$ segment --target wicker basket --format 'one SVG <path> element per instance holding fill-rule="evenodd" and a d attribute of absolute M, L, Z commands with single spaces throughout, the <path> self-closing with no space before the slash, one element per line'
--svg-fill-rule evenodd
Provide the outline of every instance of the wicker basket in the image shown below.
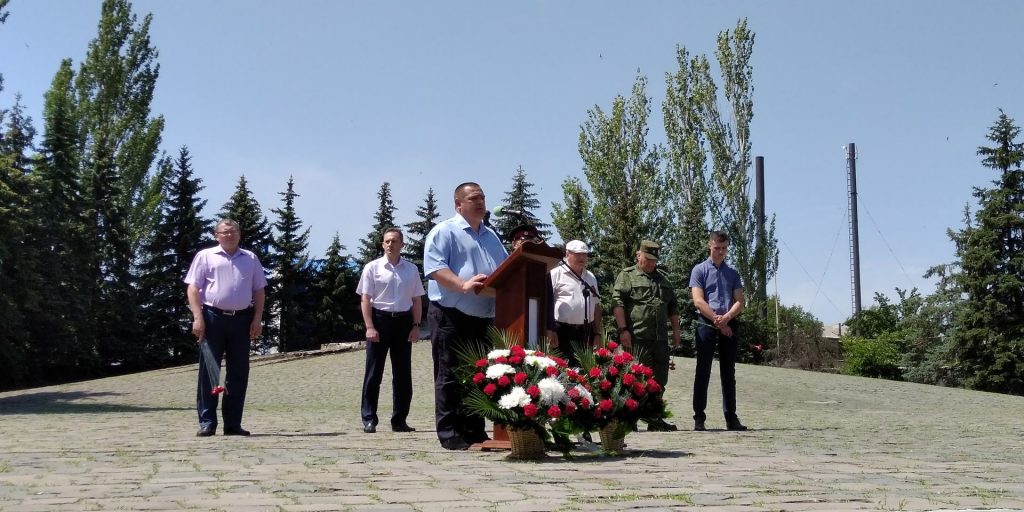
<path fill-rule="evenodd" d="M 615 433 L 619 426 L 618 422 L 614 420 L 610 422 L 600 430 L 600 437 L 602 448 L 606 453 L 621 452 L 624 447 L 624 437 L 615 438 Z"/>
<path fill-rule="evenodd" d="M 511 446 L 511 453 L 508 458 L 518 460 L 535 460 L 543 458 L 546 456 L 544 444 L 542 439 L 533 428 L 527 428 L 519 429 L 509 428 L 508 432 Z"/>

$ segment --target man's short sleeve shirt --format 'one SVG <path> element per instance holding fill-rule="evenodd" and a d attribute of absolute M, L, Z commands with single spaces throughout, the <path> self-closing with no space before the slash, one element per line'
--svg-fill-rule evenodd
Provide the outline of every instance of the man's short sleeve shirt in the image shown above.
<path fill-rule="evenodd" d="M 410 311 L 414 298 L 425 294 L 418 270 L 415 265 L 404 259 L 400 259 L 396 265 L 392 265 L 385 256 L 372 261 L 365 265 L 356 289 L 358 295 L 370 295 L 372 307 L 383 311 L 396 312 Z"/>
<path fill-rule="evenodd" d="M 493 230 L 482 224 L 479 231 L 474 231 L 468 222 L 460 215 L 456 215 L 436 225 L 428 234 L 425 240 L 424 259 L 424 274 L 428 276 L 427 294 L 429 299 L 445 307 L 451 307 L 471 316 L 486 318 L 493 318 L 495 314 L 495 299 L 472 293 L 463 293 L 445 288 L 431 278 L 431 274 L 446 267 L 463 280 L 467 280 L 478 274 L 490 275 L 507 258 L 508 254 L 500 239 Z"/>
<path fill-rule="evenodd" d="M 729 311 L 733 303 L 733 295 L 735 290 L 744 289 L 739 273 L 724 262 L 718 267 L 714 266 L 713 259 L 709 258 L 695 266 L 692 270 L 689 284 L 690 288 L 699 288 L 703 290 L 705 300 L 713 311 L 717 314 L 724 314 Z"/>
<path fill-rule="evenodd" d="M 200 303 L 227 310 L 240 310 L 249 307 L 253 302 L 254 292 L 266 287 L 267 283 L 263 267 L 253 252 L 240 248 L 231 256 L 218 245 L 199 251 L 196 255 L 184 280 L 186 284 L 193 285 L 200 291 Z"/>
<path fill-rule="evenodd" d="M 580 280 L 567 265 L 563 263 L 550 270 L 550 277 L 553 293 L 555 321 L 576 325 L 580 325 L 587 321 L 594 321 L 595 313 L 600 304 L 600 298 L 589 292 L 589 296 L 584 300 L 584 287 Z M 596 291 L 597 283 L 595 276 L 589 270 L 585 270 L 580 277 Z M 590 310 L 586 312 L 585 303 L 590 306 Z"/>
<path fill-rule="evenodd" d="M 668 339 L 668 320 L 673 316 L 678 315 L 678 303 L 673 289 L 663 271 L 657 268 L 650 274 L 644 272 L 635 265 L 622 270 L 617 276 L 614 287 L 615 305 L 623 308 L 633 339 L 641 339 L 663 341 Z"/>

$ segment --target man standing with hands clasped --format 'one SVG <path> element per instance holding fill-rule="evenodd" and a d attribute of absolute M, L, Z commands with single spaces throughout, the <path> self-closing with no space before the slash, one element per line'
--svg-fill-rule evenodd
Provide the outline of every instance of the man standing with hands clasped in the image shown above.
<path fill-rule="evenodd" d="M 253 252 L 240 248 L 241 233 L 237 221 L 222 218 L 215 227 L 217 246 L 201 250 L 197 253 L 185 278 L 188 302 L 194 318 L 192 331 L 200 344 L 205 338 L 219 367 L 221 359 L 226 358 L 225 396 L 222 411 L 225 435 L 249 436 L 249 432 L 241 427 L 241 423 L 248 381 L 251 340 L 258 338 L 263 330 L 261 324 L 267 283 L 261 263 Z M 212 436 L 216 433 L 218 396 L 211 393 L 217 382 L 211 382 L 201 360 L 197 394 L 197 408 L 200 427 L 196 435 L 201 437 Z"/>
<path fill-rule="evenodd" d="M 723 397 L 723 408 L 727 429 L 737 431 L 748 430 L 740 422 L 736 413 L 736 396 L 735 363 L 737 351 L 736 318 L 742 311 L 744 306 L 743 287 L 739 273 L 724 262 L 728 247 L 728 237 L 724 232 L 712 231 L 709 237 L 709 258 L 696 265 L 691 272 L 690 284 L 694 305 L 697 310 L 696 345 L 696 368 L 693 392 L 694 430 L 704 432 L 706 416 L 704 411 L 707 403 L 707 393 L 716 344 L 719 352 L 721 386 Z"/>
<path fill-rule="evenodd" d="M 391 352 L 393 400 L 391 429 L 396 432 L 411 432 L 415 430 L 407 424 L 413 391 L 411 372 L 411 345 L 419 339 L 422 312 L 421 297 L 425 293 L 417 267 L 400 256 L 404 242 L 402 232 L 397 228 L 390 228 L 385 231 L 382 244 L 385 255 L 365 265 L 355 292 L 361 296 L 361 312 L 366 328 L 366 360 L 361 402 L 361 415 L 364 433 L 375 433 L 378 422 L 377 409 L 381 382 L 388 353 Z"/>
<path fill-rule="evenodd" d="M 580 364 L 573 345 L 581 350 L 590 350 L 596 347 L 600 340 L 601 310 L 596 278 L 586 267 L 590 251 L 586 243 L 579 240 L 572 240 L 565 245 L 565 259 L 549 272 L 553 292 L 554 310 L 554 319 L 556 323 L 556 335 L 554 339 L 562 353 L 567 357 L 570 367 L 579 368 Z"/>

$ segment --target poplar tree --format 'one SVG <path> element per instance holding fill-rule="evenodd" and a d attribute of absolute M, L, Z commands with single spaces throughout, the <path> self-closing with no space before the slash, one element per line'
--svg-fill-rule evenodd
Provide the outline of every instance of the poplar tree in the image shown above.
<path fill-rule="evenodd" d="M 991 188 L 975 188 L 973 195 L 978 199 L 978 210 L 962 230 L 949 233 L 956 247 L 959 270 L 953 277 L 965 299 L 963 306 L 955 310 L 952 351 L 955 366 L 965 385 L 973 389 L 1020 395 L 1024 394 L 1024 169 L 1024 144 L 1019 141 L 1021 129 L 1002 110 L 987 137 L 994 145 L 979 147 L 978 153 L 982 157 L 982 165 L 999 173 Z"/>
<path fill-rule="evenodd" d="M 540 206 L 540 202 L 537 198 L 538 194 L 532 191 L 534 184 L 528 181 L 525 170 L 519 165 L 513 176 L 513 182 L 510 190 L 506 192 L 502 203 L 503 207 L 515 211 L 522 212 L 522 214 L 509 214 L 496 218 L 492 218 L 492 222 L 495 226 L 498 233 L 503 239 L 515 228 L 523 224 L 529 224 L 535 227 L 542 238 L 549 238 L 551 233 L 547 228 L 552 225 L 540 221 L 536 213 Z M 506 240 L 506 246 L 511 249 L 511 243 Z"/>
<path fill-rule="evenodd" d="M 396 208 L 392 200 L 389 182 L 384 182 L 377 195 L 379 200 L 377 211 L 374 218 L 376 222 L 366 237 L 360 240 L 361 246 L 359 252 L 360 265 L 364 265 L 384 255 L 382 243 L 384 230 L 396 226 L 394 214 Z"/>
<path fill-rule="evenodd" d="M 277 233 L 274 239 L 276 284 L 275 288 L 278 319 L 278 351 L 284 352 L 307 349 L 312 347 L 310 323 L 313 304 L 311 299 L 312 277 L 309 265 L 308 244 L 309 228 L 303 229 L 302 223 L 295 212 L 294 201 L 298 195 L 294 190 L 294 178 L 289 176 L 285 192 L 279 193 L 282 197 L 283 207 L 271 210 L 278 217 L 274 225 Z"/>
<path fill-rule="evenodd" d="M 589 244 L 592 240 L 593 234 L 591 214 L 592 208 L 592 202 L 586 189 L 578 177 L 571 177 L 563 180 L 562 187 L 564 204 L 552 203 L 552 214 L 553 224 L 563 242 L 574 240 L 580 240 Z"/>

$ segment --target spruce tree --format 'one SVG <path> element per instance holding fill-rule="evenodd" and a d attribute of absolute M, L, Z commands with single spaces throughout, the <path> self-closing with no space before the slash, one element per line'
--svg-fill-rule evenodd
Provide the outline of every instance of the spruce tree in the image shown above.
<path fill-rule="evenodd" d="M 950 236 L 955 244 L 960 270 L 954 277 L 966 300 L 962 307 L 956 310 L 953 333 L 953 355 L 957 369 L 968 388 L 1019 395 L 1024 394 L 1024 244 L 1024 144 L 1018 140 L 1021 129 L 1001 110 L 987 137 L 994 145 L 977 149 L 984 166 L 999 173 L 991 188 L 975 188 L 973 195 L 980 201 L 972 222 Z"/>
<path fill-rule="evenodd" d="M 146 334 L 140 339 L 139 350 L 144 356 L 143 366 L 150 368 L 193 362 L 196 358 L 196 341 L 191 332 L 192 318 L 185 294 L 185 287 L 182 282 L 196 253 L 206 244 L 212 227 L 209 221 L 200 215 L 207 201 L 199 198 L 201 179 L 195 177 L 188 148 L 183 146 L 175 160 L 163 159 L 160 164 L 166 168 L 167 179 L 156 229 L 143 248 L 144 258 L 140 266 L 140 297 L 144 300 L 140 318 Z"/>
<path fill-rule="evenodd" d="M 30 219 L 31 189 L 28 176 L 16 165 L 24 155 L 11 153 L 15 145 L 2 143 L 7 139 L 8 130 L 0 129 L 0 145 L 6 149 L 0 153 L 0 322 L 4 327 L 0 331 L 0 387 L 8 388 L 21 383 L 27 378 L 26 365 L 30 342 L 25 315 L 25 309 L 32 309 L 32 305 L 24 302 L 34 298 L 24 286 L 26 277 L 25 272 L 35 272 L 30 265 L 30 254 L 26 254 L 23 247 L 29 235 L 26 231 Z"/>
<path fill-rule="evenodd" d="M 549 224 L 540 221 L 536 213 L 540 206 L 536 193 L 532 191 L 534 184 L 527 181 L 525 170 L 520 165 L 515 172 L 511 189 L 507 191 L 502 203 L 502 207 L 523 213 L 522 215 L 514 214 L 508 214 L 491 220 L 499 234 L 503 239 L 516 227 L 523 224 L 533 225 L 544 239 L 550 237 Z M 511 243 L 506 241 L 507 248 L 511 248 Z"/>
<path fill-rule="evenodd" d="M 553 223 L 563 242 L 574 240 L 580 240 L 590 244 L 592 240 L 591 214 L 592 202 L 587 191 L 579 178 L 571 177 L 564 180 L 562 186 L 564 204 L 552 203 Z"/>
<path fill-rule="evenodd" d="M 365 238 L 360 240 L 361 246 L 359 252 L 360 264 L 364 265 L 384 255 L 382 244 L 384 230 L 396 226 L 394 214 L 396 210 L 392 200 L 389 182 L 384 182 L 377 195 L 379 200 L 378 209 L 374 217 L 375 223 Z"/>
<path fill-rule="evenodd" d="M 344 254 L 345 248 L 340 242 L 337 232 L 325 254 L 324 259 L 319 262 L 315 288 L 317 301 L 317 306 L 314 314 L 316 331 L 313 337 L 320 343 L 327 343 L 358 339 L 361 335 L 360 330 L 362 319 L 359 307 L 360 298 L 355 292 L 359 277 L 359 270 L 350 256 Z"/>
<path fill-rule="evenodd" d="M 423 204 L 416 211 L 416 215 L 419 220 L 406 224 L 405 241 L 403 251 L 403 257 L 416 265 L 421 276 L 423 276 L 423 258 L 426 236 L 437 223 L 437 219 L 440 217 L 434 191 L 431 186 L 428 191 Z"/>
<path fill-rule="evenodd" d="M 252 251 L 259 259 L 267 274 L 268 284 L 265 290 L 266 295 L 263 318 L 263 333 L 258 342 L 257 350 L 264 353 L 276 344 L 276 324 L 272 313 L 275 309 L 275 280 L 268 271 L 277 264 L 272 251 L 274 240 L 270 224 L 248 186 L 244 175 L 239 178 L 238 185 L 229 200 L 223 205 L 215 223 L 224 218 L 230 218 L 238 223 L 241 233 L 240 247 Z"/>
<path fill-rule="evenodd" d="M 310 321 L 314 304 L 311 299 L 312 277 L 307 250 L 308 244 L 309 228 L 303 229 L 294 207 L 294 201 L 298 195 L 294 190 L 294 180 L 290 176 L 285 193 L 279 193 L 283 199 L 283 207 L 271 210 L 278 218 L 274 225 L 277 232 L 274 240 L 275 244 L 276 303 L 279 321 L 278 326 L 278 351 L 285 352 L 314 348 L 316 343 L 311 337 Z"/>

